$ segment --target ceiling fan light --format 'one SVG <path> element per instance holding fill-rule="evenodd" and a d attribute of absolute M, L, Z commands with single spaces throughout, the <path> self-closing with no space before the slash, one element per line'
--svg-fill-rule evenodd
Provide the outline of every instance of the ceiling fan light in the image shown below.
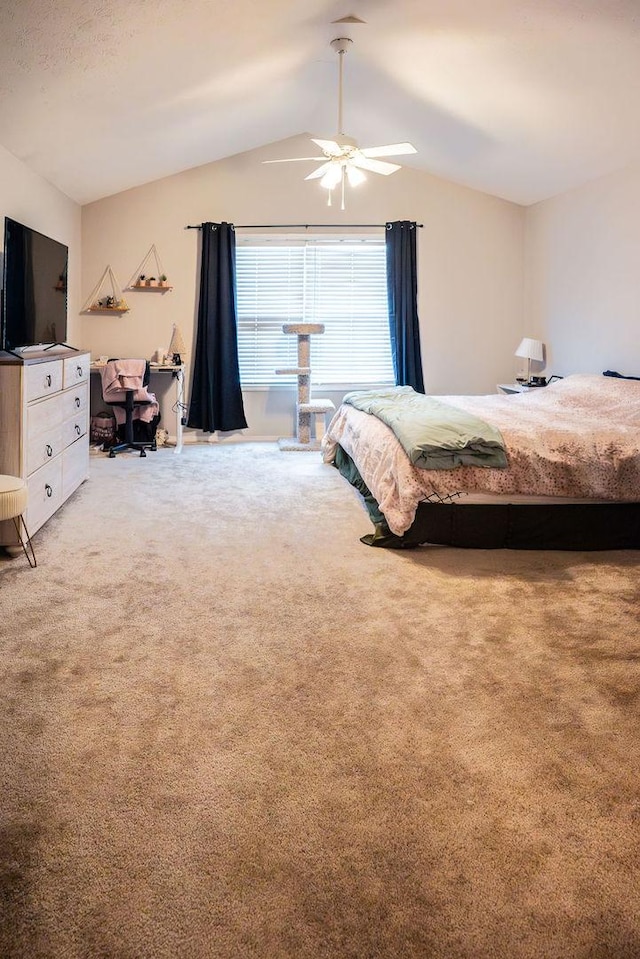
<path fill-rule="evenodd" d="M 342 174 L 340 164 L 332 164 L 328 170 L 320 181 L 320 186 L 330 190 L 334 189 L 340 182 Z"/>
<path fill-rule="evenodd" d="M 350 186 L 355 187 L 366 181 L 366 175 L 357 167 L 352 164 L 346 164 L 346 170 L 347 178 Z"/>

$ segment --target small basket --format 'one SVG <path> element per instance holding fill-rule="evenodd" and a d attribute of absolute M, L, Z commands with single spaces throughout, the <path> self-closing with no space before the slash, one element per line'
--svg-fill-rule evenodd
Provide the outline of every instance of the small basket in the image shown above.
<path fill-rule="evenodd" d="M 104 411 L 92 416 L 90 422 L 90 442 L 109 446 L 114 444 L 116 436 L 116 420 L 112 413 Z"/>

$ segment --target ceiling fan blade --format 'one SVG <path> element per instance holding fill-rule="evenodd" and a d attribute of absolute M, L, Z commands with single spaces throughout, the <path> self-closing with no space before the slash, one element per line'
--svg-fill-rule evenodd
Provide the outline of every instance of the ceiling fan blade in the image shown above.
<path fill-rule="evenodd" d="M 314 171 L 305 177 L 305 180 L 310 180 L 323 177 L 333 167 L 333 163 L 330 161 L 324 163 Z"/>
<path fill-rule="evenodd" d="M 400 143 L 368 148 L 364 148 L 359 151 L 368 158 L 391 156 L 397 156 L 417 153 L 417 151 L 409 142 Z"/>
<path fill-rule="evenodd" d="M 319 157 L 307 157 L 289 158 L 261 161 L 265 164 L 282 163 L 292 162 L 309 161 L 320 162 L 325 160 L 324 155 Z"/>
<path fill-rule="evenodd" d="M 357 157 L 352 161 L 355 166 L 368 171 L 384 175 L 389 175 L 401 169 L 400 165 L 385 162 L 365 157 Z"/>
<path fill-rule="evenodd" d="M 325 140 L 312 138 L 312 141 L 324 151 L 330 155 L 339 155 L 342 153 L 342 149 L 336 141 Z"/>

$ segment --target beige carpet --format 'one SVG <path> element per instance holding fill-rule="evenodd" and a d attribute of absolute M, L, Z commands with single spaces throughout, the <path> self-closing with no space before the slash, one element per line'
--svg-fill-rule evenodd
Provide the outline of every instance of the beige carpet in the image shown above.
<path fill-rule="evenodd" d="M 0 689 L 1 846 L 0 956 L 5 959 L 166 959 L 308 957 L 467 959 L 630 959 L 640 957 L 640 653 L 638 555 L 457 551 L 438 547 L 406 552 L 367 549 L 357 538 L 371 528 L 356 493 L 314 453 L 280 453 L 273 445 L 188 447 L 180 457 L 165 449 L 147 457 L 92 458 L 92 477 L 36 538 L 37 571 L 20 558 L 0 560 L 2 682 Z"/>

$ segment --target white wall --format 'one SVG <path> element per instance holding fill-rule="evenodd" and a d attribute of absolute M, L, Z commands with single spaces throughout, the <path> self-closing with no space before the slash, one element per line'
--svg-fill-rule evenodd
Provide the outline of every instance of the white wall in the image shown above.
<path fill-rule="evenodd" d="M 425 224 L 419 235 L 419 306 L 426 389 L 433 393 L 493 392 L 497 381 L 514 378 L 516 363 L 512 354 L 522 334 L 524 208 L 406 168 L 388 178 L 371 175 L 364 186 L 349 192 L 346 212 L 326 206 L 326 191 L 302 178 L 313 167 L 306 164 L 262 165 L 265 158 L 308 155 L 309 140 L 299 137 L 195 169 L 86 205 L 82 213 L 83 259 L 83 300 L 88 297 L 107 264 L 111 265 L 120 283 L 125 286 L 153 242 L 157 247 L 163 267 L 175 289 L 167 294 L 126 293 L 131 311 L 122 317 L 84 316 L 80 319 L 81 339 L 96 354 L 150 356 L 158 346 L 168 346 L 173 322 L 179 325 L 187 343 L 189 359 L 193 357 L 199 233 L 184 226 L 208 220 L 245 224 L 294 223 L 381 223 L 396 219 L 412 219 Z M 277 387 L 268 391 L 246 391 L 245 406 L 251 436 L 289 435 L 293 430 L 294 387 Z"/>
<path fill-rule="evenodd" d="M 2 227 L 5 215 L 67 245 L 69 249 L 68 304 L 68 342 L 75 346 L 85 346 L 79 340 L 80 334 L 78 312 L 81 304 L 80 297 L 81 284 L 80 273 L 81 258 L 80 251 L 81 207 L 32 171 L 21 161 L 0 146 L 0 244 L 2 244 Z"/>
<path fill-rule="evenodd" d="M 528 208 L 526 212 L 526 285 L 528 309 L 527 334 L 543 340 L 547 345 L 547 371 L 564 375 L 574 372 L 599 372 L 612 369 L 640 376 L 640 169 L 637 165 Z"/>

